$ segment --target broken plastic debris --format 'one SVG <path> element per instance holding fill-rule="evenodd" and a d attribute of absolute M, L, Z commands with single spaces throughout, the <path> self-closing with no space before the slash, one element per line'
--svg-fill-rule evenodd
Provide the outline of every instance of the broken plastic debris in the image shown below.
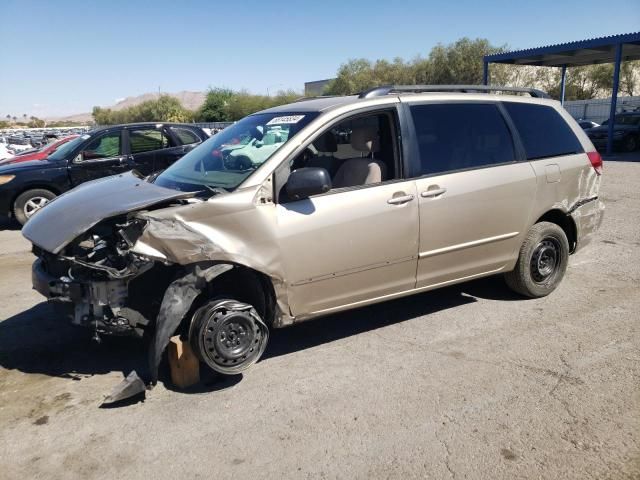
<path fill-rule="evenodd" d="M 133 370 L 128 376 L 119 383 L 105 399 L 102 404 L 103 405 L 112 404 L 135 396 L 145 392 L 146 386 L 135 370 Z"/>

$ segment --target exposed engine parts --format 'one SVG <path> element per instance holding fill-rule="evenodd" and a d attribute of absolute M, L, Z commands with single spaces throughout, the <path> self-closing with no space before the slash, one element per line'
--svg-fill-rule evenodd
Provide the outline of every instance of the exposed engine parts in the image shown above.
<path fill-rule="evenodd" d="M 268 329 L 254 308 L 250 305 L 232 300 L 223 299 L 210 302 L 196 311 L 192 320 L 189 333 L 189 340 L 192 348 L 199 358 L 215 371 L 224 374 L 236 374 L 245 370 L 255 363 L 262 355 L 266 347 L 268 339 Z"/>
<path fill-rule="evenodd" d="M 42 251 L 33 251 L 41 257 L 34 265 L 34 286 L 41 286 L 44 293 L 50 298 L 54 299 L 71 318 L 72 323 L 92 328 L 97 339 L 99 334 L 132 335 L 142 336 L 144 327 L 150 322 L 139 311 L 127 305 L 129 296 L 129 283 L 134 279 L 153 267 L 155 262 L 128 251 L 143 230 L 144 222 L 138 219 L 128 220 L 121 218 L 97 226 L 88 233 L 80 237 L 65 248 L 61 255 L 55 255 Z"/>

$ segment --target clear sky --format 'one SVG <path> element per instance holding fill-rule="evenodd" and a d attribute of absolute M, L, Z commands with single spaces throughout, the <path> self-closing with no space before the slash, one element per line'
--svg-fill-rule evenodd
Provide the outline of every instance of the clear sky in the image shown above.
<path fill-rule="evenodd" d="M 157 0 L 153 1 L 115 0 L 76 1 L 70 0 L 0 0 L 0 114 L 47 116 L 87 112 L 95 105 L 111 105 L 119 98 L 157 91 L 203 90 L 210 86 L 223 86 L 260 93 L 286 88 L 303 89 L 304 82 L 332 77 L 341 63 L 351 58 L 364 57 L 368 59 L 425 56 L 436 43 L 450 43 L 463 36 L 488 38 L 494 45 L 508 44 L 512 49 L 518 49 L 640 30 L 640 0 L 540 0 L 523 2 L 500 0 L 440 0 L 373 1 L 319 0 L 306 2 L 293 0 L 225 1 Z"/>

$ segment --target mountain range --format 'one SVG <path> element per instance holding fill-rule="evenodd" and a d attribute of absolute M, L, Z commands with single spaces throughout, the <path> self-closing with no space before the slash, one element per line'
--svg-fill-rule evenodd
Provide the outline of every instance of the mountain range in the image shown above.
<path fill-rule="evenodd" d="M 175 93 L 162 93 L 178 99 L 184 108 L 191 110 L 195 110 L 203 104 L 206 96 L 206 92 L 196 91 L 182 91 Z M 152 100 L 158 98 L 158 93 L 146 93 L 136 96 L 127 97 L 110 106 L 105 106 L 102 108 L 109 108 L 113 110 L 122 110 L 139 104 L 145 101 Z M 93 121 L 92 114 L 88 112 L 59 117 L 49 117 L 45 119 L 48 121 L 63 121 L 87 123 Z"/>

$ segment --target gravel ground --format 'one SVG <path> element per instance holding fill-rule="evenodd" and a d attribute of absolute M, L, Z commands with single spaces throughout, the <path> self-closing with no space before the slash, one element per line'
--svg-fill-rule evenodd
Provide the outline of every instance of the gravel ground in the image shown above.
<path fill-rule="evenodd" d="M 132 368 L 145 362 L 135 341 L 107 341 L 99 345 L 88 342 L 88 333 L 59 321 L 30 287 L 30 245 L 8 224 L 0 234 L 0 479 L 194 478 L 450 478 L 639 479 L 640 470 L 640 163 L 607 162 L 602 196 L 608 208 L 602 229 L 592 245 L 573 257 L 565 280 L 555 294 L 540 300 L 521 300 L 510 293 L 499 279 L 485 279 L 339 315 L 274 333 L 265 358 L 242 376 L 224 381 L 209 380 L 188 392 L 173 391 L 168 382 L 161 382 L 142 402 L 111 410 L 98 408 L 103 397 Z"/>

